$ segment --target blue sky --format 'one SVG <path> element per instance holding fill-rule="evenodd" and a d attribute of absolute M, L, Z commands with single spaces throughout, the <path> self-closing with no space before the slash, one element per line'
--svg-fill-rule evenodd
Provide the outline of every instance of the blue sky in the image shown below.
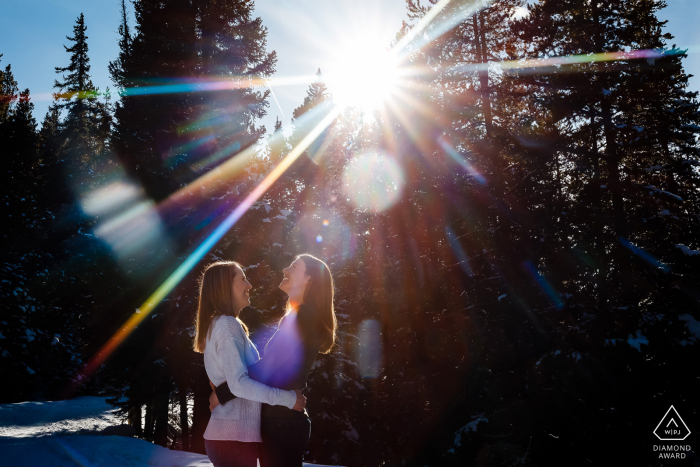
<path fill-rule="evenodd" d="M 268 49 L 277 51 L 278 61 L 276 77 L 307 76 L 303 83 L 274 89 L 279 105 L 272 100 L 268 116 L 263 122 L 270 130 L 277 116 L 288 126 L 293 109 L 302 103 L 308 85 L 319 67 L 326 74 L 339 69 L 345 44 L 355 41 L 372 41 L 384 45 L 388 44 L 406 17 L 404 0 L 257 0 L 256 15 L 260 16 L 268 30 Z M 29 88 L 35 105 L 35 116 L 40 124 L 50 102 L 50 94 L 55 78 L 54 67 L 67 65 L 70 56 L 63 49 L 63 44 L 70 45 L 64 36 L 71 35 L 76 18 L 82 11 L 85 16 L 92 69 L 93 83 L 103 90 L 108 86 L 112 87 L 107 71 L 107 63 L 117 55 L 117 30 L 119 22 L 119 0 L 3 0 L 3 12 L 0 23 L 0 66 L 10 65 L 21 89 Z M 690 80 L 690 88 L 694 91 L 700 90 L 700 8 L 700 0 L 667 0 L 669 5 L 661 14 L 662 20 L 668 20 L 667 30 L 675 36 L 674 43 L 683 48 L 696 46 L 685 62 L 686 72 L 698 75 Z"/>

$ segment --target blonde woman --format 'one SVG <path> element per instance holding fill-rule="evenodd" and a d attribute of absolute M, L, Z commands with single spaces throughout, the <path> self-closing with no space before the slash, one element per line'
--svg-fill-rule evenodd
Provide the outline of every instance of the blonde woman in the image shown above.
<path fill-rule="evenodd" d="M 329 353 L 335 341 L 337 324 L 333 306 L 334 290 L 332 275 L 327 265 L 319 259 L 307 254 L 303 254 L 296 257 L 292 264 L 283 271 L 284 278 L 278 287 L 288 294 L 287 313 L 280 322 L 278 331 L 271 337 L 266 346 L 264 356 L 259 362 L 249 368 L 251 378 L 273 387 L 289 390 L 304 389 L 313 364 L 319 353 Z M 310 421 L 306 411 L 296 412 L 279 405 L 263 404 L 261 430 L 262 440 L 259 457 L 261 467 L 301 467 L 306 446 L 310 437 Z M 238 395 L 227 384 L 218 385 L 210 400 L 210 406 L 216 407 L 218 402 L 225 402 Z"/>
<path fill-rule="evenodd" d="M 241 309 L 250 304 L 249 292 L 252 287 L 239 264 L 234 262 L 217 262 L 207 266 L 201 278 L 194 345 L 194 350 L 204 354 L 205 369 L 211 382 L 216 385 L 226 382 L 231 392 L 237 395 L 239 399 L 214 407 L 204 435 L 206 452 L 215 467 L 255 467 L 257 463 L 258 445 L 261 440 L 260 427 L 262 402 L 301 414 L 307 399 L 298 391 L 273 388 L 253 380 L 248 376 L 248 367 L 259 360 L 259 353 L 248 337 L 247 327 L 238 318 Z"/>

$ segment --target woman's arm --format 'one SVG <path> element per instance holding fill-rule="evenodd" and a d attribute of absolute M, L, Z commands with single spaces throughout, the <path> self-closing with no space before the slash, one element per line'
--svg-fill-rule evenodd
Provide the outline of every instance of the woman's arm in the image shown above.
<path fill-rule="evenodd" d="M 219 403 L 224 404 L 237 397 L 230 390 L 226 381 L 220 385 L 215 387 L 214 390 Z"/>
<path fill-rule="evenodd" d="M 212 386 L 213 391 L 214 390 L 219 403 L 224 404 L 237 397 L 237 396 L 232 393 L 229 388 L 226 381 L 218 386 Z M 255 370 L 257 363 L 248 366 L 248 376 L 252 379 L 259 382 L 263 383 L 265 382 L 261 381 L 259 376 Z"/>
<path fill-rule="evenodd" d="M 217 348 L 217 353 L 220 357 L 227 385 L 231 393 L 250 400 L 267 403 L 271 405 L 282 405 L 292 409 L 297 403 L 297 394 L 293 391 L 287 391 L 270 387 L 253 380 L 249 377 L 244 357 L 246 344 L 244 331 L 237 320 L 227 317 L 227 330 Z"/>
<path fill-rule="evenodd" d="M 224 404 L 237 397 L 236 395 L 232 394 L 226 382 L 217 387 L 210 382 L 213 391 L 209 398 L 211 412 L 214 408 L 221 403 Z M 301 412 L 305 409 L 307 399 L 298 388 L 294 390 L 297 396 L 296 405 L 291 409 Z"/>

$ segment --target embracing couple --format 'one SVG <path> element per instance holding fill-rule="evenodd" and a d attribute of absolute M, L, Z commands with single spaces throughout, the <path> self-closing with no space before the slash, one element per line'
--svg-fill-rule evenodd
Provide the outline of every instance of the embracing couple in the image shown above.
<path fill-rule="evenodd" d="M 233 262 L 217 262 L 207 266 L 200 281 L 194 350 L 203 354 L 206 371 L 214 390 L 210 398 L 211 418 L 204 434 L 206 452 L 215 467 L 255 467 L 258 456 L 262 467 L 301 467 L 306 446 L 310 436 L 310 420 L 305 410 L 306 398 L 301 394 L 318 353 L 328 353 L 335 342 L 337 324 L 333 306 L 334 288 L 330 270 L 324 262 L 308 254 L 296 256 L 291 266 L 283 270 L 283 279 L 279 286 L 288 296 L 285 315 L 280 322 L 278 329 L 268 342 L 262 360 L 248 335 L 247 327 L 239 318 L 240 311 L 250 304 L 249 292 L 252 287 L 239 263 Z"/>

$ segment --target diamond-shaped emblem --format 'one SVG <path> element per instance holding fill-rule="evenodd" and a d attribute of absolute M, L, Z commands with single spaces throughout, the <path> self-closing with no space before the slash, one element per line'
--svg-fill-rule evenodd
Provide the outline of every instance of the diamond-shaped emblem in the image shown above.
<path fill-rule="evenodd" d="M 683 440 L 688 437 L 690 431 L 687 426 L 673 406 L 671 406 L 653 432 L 660 440 L 669 441 L 678 441 Z"/>

